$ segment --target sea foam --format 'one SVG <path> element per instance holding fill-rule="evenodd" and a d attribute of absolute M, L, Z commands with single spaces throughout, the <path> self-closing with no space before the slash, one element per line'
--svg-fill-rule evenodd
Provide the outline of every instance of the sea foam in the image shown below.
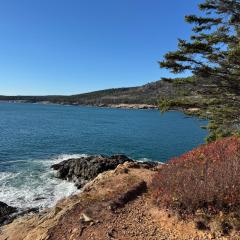
<path fill-rule="evenodd" d="M 30 161 L 26 161 L 24 167 L 19 167 L 20 170 L 17 172 L 0 172 L 0 200 L 8 204 L 22 209 L 35 208 L 39 208 L 40 210 L 45 208 L 54 206 L 59 200 L 65 197 L 69 196 L 78 191 L 73 183 L 61 180 L 54 177 L 54 171 L 50 169 L 51 165 L 68 159 L 77 158 L 83 157 L 88 155 L 82 154 L 62 154 L 49 159 L 36 160 Z M 18 169 L 17 164 L 24 164 L 24 161 L 15 161 L 15 166 L 14 170 Z"/>

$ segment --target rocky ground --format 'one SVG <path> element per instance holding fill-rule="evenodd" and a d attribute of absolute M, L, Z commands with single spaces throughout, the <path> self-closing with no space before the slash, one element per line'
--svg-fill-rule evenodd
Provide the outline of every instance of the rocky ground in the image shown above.
<path fill-rule="evenodd" d="M 149 104 L 128 104 L 125 103 L 121 104 L 100 104 L 96 106 L 101 107 L 107 107 L 112 108 L 129 109 L 158 109 L 158 106 L 157 105 Z"/>
<path fill-rule="evenodd" d="M 156 240 L 167 239 L 171 240 L 196 239 L 239 239 L 238 237 L 217 235 L 210 232 L 197 230 L 194 222 L 180 220 L 173 214 L 165 210 L 161 210 L 153 204 L 151 196 L 151 181 L 157 169 L 163 166 L 154 164 L 141 163 L 130 161 L 125 161 L 114 169 L 101 173 L 95 178 L 84 186 L 82 192 L 62 200 L 53 209 L 48 209 L 43 212 L 27 215 L 17 219 L 13 222 L 1 228 L 0 240 L 75 240 L 84 239 L 88 240 L 123 239 L 150 239 Z M 68 165 L 68 162 L 63 165 Z"/>

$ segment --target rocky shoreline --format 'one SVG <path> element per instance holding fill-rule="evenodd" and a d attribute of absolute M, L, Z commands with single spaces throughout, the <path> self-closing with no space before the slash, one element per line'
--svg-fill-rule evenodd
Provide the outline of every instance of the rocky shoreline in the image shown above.
<path fill-rule="evenodd" d="M 5 203 L 0 201 L 0 226 L 2 226 L 8 224 L 9 224 L 15 220 L 15 219 L 31 213 L 36 213 L 40 210 L 37 208 L 32 208 L 24 209 L 19 209 L 15 207 L 10 206 Z"/>
<path fill-rule="evenodd" d="M 74 195 L 62 200 L 53 208 L 47 209 L 42 212 L 23 216 L 14 220 L 13 222 L 2 227 L 0 233 L 0 240 L 60 240 L 67 239 L 71 240 L 84 239 L 113 239 L 111 236 L 115 235 L 115 229 L 109 229 L 112 225 L 111 222 L 107 230 L 104 226 L 100 227 L 101 224 L 109 224 L 108 220 L 104 220 L 105 216 L 100 217 L 101 214 L 114 214 L 116 218 L 115 212 L 124 209 L 126 205 L 146 193 L 151 179 L 151 175 L 161 164 L 153 162 L 137 162 L 123 155 L 104 156 L 100 155 L 96 156 L 83 157 L 78 159 L 70 159 L 51 166 L 56 172 L 56 177 L 66 180 L 74 181 L 77 186 L 83 188 L 80 194 Z M 99 226 L 101 230 L 96 230 L 95 237 L 89 235 L 93 234 L 91 228 Z M 156 226 L 151 226 L 150 235 Z M 126 235 L 131 235 L 127 230 Z M 103 229 L 108 232 L 102 232 Z M 77 229 L 75 224 L 78 225 Z"/>
<path fill-rule="evenodd" d="M 123 155 L 106 156 L 98 155 L 96 156 L 82 157 L 78 159 L 70 159 L 51 166 L 56 172 L 56 177 L 73 182 L 80 188 L 81 186 L 81 192 L 61 200 L 53 207 L 37 213 L 27 214 L 9 222 L 0 228 L 0 240 L 100 240 L 104 239 L 109 240 L 119 239 L 130 240 L 190 240 L 194 239 L 199 240 L 221 239 L 238 240 L 238 234 L 234 234 L 227 236 L 219 232 L 204 231 L 196 228 L 196 223 L 191 218 L 182 220 L 173 212 L 167 209 L 157 207 L 152 198 L 153 184 L 154 178 L 158 172 L 163 171 L 165 164 L 154 162 L 141 162 L 135 161 Z M 0 213 L 6 216 L 11 215 L 11 212 L 15 210 L 8 206 L 2 204 L 5 209 L 1 210 L 1 204 L 0 205 Z"/>
<path fill-rule="evenodd" d="M 111 108 L 128 109 L 158 109 L 158 106 L 157 105 L 145 104 L 99 104 L 101 105 L 97 105 L 97 107 L 106 107 Z"/>
<path fill-rule="evenodd" d="M 96 177 L 101 173 L 111 170 L 114 170 L 117 166 L 126 162 L 130 163 L 134 163 L 137 165 L 146 167 L 155 167 L 160 163 L 154 162 L 137 162 L 131 159 L 124 155 L 114 155 L 110 156 L 100 155 L 92 155 L 94 156 L 83 157 L 75 159 L 69 159 L 53 165 L 50 167 L 56 171 L 56 177 L 61 179 L 70 181 L 74 182 L 77 187 L 81 188 Z"/>
<path fill-rule="evenodd" d="M 93 179 L 99 174 L 105 171 L 111 170 L 115 169 L 118 165 L 128 161 L 130 162 L 134 161 L 123 155 L 114 155 L 109 157 L 101 155 L 83 157 L 75 159 L 69 159 L 53 165 L 50 167 L 56 171 L 56 177 L 61 179 L 70 181 L 74 182 L 77 187 L 81 188 L 88 182 Z"/>
<path fill-rule="evenodd" d="M 0 202 L 0 225 L 5 223 L 10 217 L 12 214 L 17 212 L 17 208 L 9 206 L 6 203 Z"/>
<path fill-rule="evenodd" d="M 60 179 L 69 181 L 73 182 L 78 189 L 82 188 L 89 182 L 95 178 L 102 173 L 110 170 L 114 170 L 117 166 L 126 162 L 147 167 L 153 167 L 158 165 L 158 163 L 152 162 L 141 163 L 133 160 L 124 155 L 115 155 L 111 156 L 101 155 L 94 155 L 90 156 L 65 160 L 59 163 L 52 165 L 51 168 L 55 170 L 55 177 Z M 31 213 L 35 213 L 39 211 L 37 208 L 31 208 L 23 210 L 15 207 L 10 206 L 0 201 L 0 226 L 11 223 L 13 221 L 17 218 L 25 215 Z"/>
<path fill-rule="evenodd" d="M 27 100 L 1 100 L 1 102 L 16 103 L 30 103 L 35 104 L 54 105 L 64 105 L 77 106 L 94 107 L 107 108 L 126 109 L 135 109 L 144 110 L 158 109 L 158 107 L 157 105 L 149 104 L 128 104 L 124 103 L 118 104 L 99 104 L 85 105 L 77 103 L 71 103 L 57 102 L 59 103 L 48 101 L 40 101 L 34 102 Z"/>

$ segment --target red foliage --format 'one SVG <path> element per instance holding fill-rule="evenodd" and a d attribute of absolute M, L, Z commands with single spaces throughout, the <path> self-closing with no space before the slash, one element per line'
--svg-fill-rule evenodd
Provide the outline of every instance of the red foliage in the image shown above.
<path fill-rule="evenodd" d="M 225 210 L 229 210 L 240 205 L 240 139 L 236 137 L 230 137 L 202 146 L 183 155 L 178 158 L 174 158 L 164 165 L 160 171 L 155 176 L 152 183 L 153 191 L 153 197 L 157 203 L 166 207 L 176 209 L 182 212 L 194 213 L 197 209 L 202 208 L 209 210 L 207 211 L 215 212 Z"/>

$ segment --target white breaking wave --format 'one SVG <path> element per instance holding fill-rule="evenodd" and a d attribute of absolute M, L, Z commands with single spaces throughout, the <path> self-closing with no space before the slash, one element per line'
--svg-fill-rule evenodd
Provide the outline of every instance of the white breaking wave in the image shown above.
<path fill-rule="evenodd" d="M 6 180 L 7 179 L 11 179 L 17 176 L 18 174 L 19 173 L 5 172 L 0 172 L 0 182 Z"/>
<path fill-rule="evenodd" d="M 57 156 L 50 159 L 29 161 L 28 168 L 24 169 L 17 173 L 13 172 L 0 172 L 0 201 L 4 202 L 8 204 L 22 209 L 31 208 L 39 208 L 41 209 L 54 206 L 59 200 L 63 198 L 71 195 L 77 192 L 77 188 L 75 187 L 73 183 L 61 180 L 54 177 L 54 171 L 50 169 L 51 165 L 65 160 L 75 158 L 86 157 L 86 154 L 62 154 Z"/>
<path fill-rule="evenodd" d="M 152 159 L 146 158 L 139 158 L 141 159 L 137 159 L 137 161 L 141 162 L 145 162 L 154 161 Z"/>
<path fill-rule="evenodd" d="M 9 161 L 11 162 L 7 161 L 2 161 L 1 160 L 0 165 L 3 164 L 8 164 L 12 163 L 10 164 L 15 163 L 24 163 L 28 161 L 24 160 L 16 160 L 14 161 Z"/>
<path fill-rule="evenodd" d="M 142 163 L 147 162 L 158 162 L 160 164 L 166 164 L 164 162 L 157 160 L 159 161 L 155 161 L 149 158 L 139 158 L 141 159 L 137 159 L 136 161 L 140 162 L 144 162 Z"/>
<path fill-rule="evenodd" d="M 70 159 L 75 159 L 83 157 L 87 157 L 89 155 L 85 154 L 61 154 L 51 159 L 47 160 L 35 160 L 39 162 L 40 162 L 46 166 L 50 166 L 57 163 Z"/>

